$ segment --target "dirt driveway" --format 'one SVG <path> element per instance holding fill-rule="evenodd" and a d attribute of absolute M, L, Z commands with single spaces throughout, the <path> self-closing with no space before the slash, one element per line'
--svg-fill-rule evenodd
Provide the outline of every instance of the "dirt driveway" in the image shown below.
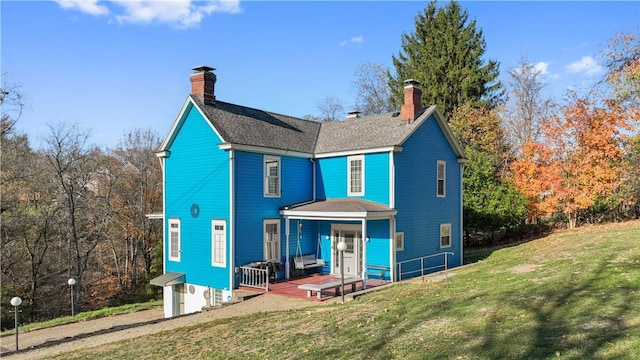
<path fill-rule="evenodd" d="M 269 294 L 264 294 L 241 302 L 204 312 L 167 319 L 163 319 L 162 307 L 157 307 L 132 313 L 112 316 L 93 320 L 80 322 L 22 333 L 18 337 L 20 351 L 15 353 L 15 337 L 11 335 L 2 337 L 0 343 L 1 357 L 8 359 L 37 359 L 79 349 L 97 346 L 117 341 L 160 332 L 189 325 L 211 321 L 215 319 L 225 318 L 253 313 L 275 311 L 308 307 L 320 305 L 317 302 Z"/>

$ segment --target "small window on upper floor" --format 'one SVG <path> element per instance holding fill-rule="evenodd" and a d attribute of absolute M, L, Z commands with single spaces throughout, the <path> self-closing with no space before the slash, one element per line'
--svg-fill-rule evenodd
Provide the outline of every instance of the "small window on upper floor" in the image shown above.
<path fill-rule="evenodd" d="M 281 174 L 280 166 L 281 162 L 279 157 L 264 155 L 264 197 L 280 197 L 281 191 L 280 184 L 281 186 L 281 181 L 280 172 Z"/>
<path fill-rule="evenodd" d="M 446 162 L 444 161 L 437 161 L 437 197 L 445 197 L 446 195 Z"/>
<path fill-rule="evenodd" d="M 359 155 L 357 156 L 350 156 L 347 158 L 348 174 L 347 178 L 348 196 L 364 196 L 364 186 L 365 182 L 364 175 L 364 156 Z"/>

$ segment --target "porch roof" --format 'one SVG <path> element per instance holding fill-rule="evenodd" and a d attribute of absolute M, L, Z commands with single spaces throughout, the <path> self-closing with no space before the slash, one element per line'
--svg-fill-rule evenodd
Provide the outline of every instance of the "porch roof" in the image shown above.
<path fill-rule="evenodd" d="M 309 203 L 299 204 L 283 207 L 280 212 L 283 216 L 296 219 L 315 219 L 319 220 L 328 219 L 355 220 L 383 218 L 394 217 L 398 211 L 382 204 L 355 198 L 353 199 L 335 199 L 319 200 Z"/>

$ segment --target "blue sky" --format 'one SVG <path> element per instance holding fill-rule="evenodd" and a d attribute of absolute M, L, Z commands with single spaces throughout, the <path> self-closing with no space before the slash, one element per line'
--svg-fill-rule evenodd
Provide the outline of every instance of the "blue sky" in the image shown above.
<path fill-rule="evenodd" d="M 10 82 L 20 85 L 27 107 L 18 123 L 18 130 L 27 134 L 35 147 L 48 132 L 48 124 L 66 122 L 91 131 L 93 143 L 113 148 L 129 130 L 151 128 L 164 138 L 190 89 L 189 78 L 193 66 L 207 65 L 217 68 L 216 96 L 219 100 L 300 117 L 309 114 L 318 115 L 317 105 L 325 96 L 341 99 L 348 111 L 354 102 L 353 83 L 355 70 L 363 62 L 379 63 L 392 68 L 391 56 L 401 51 L 401 34 L 414 31 L 414 17 L 426 7 L 427 1 L 382 1 L 318 2 L 296 1 L 207 1 L 72 0 L 68 1 L 1 1 L 1 66 L 3 87 Z M 600 77 L 603 70 L 598 54 L 607 41 L 622 30 L 638 34 L 640 23 L 640 2 L 578 2 L 460 1 L 483 33 L 486 44 L 485 58 L 499 61 L 502 78 L 523 59 L 538 65 L 550 95 L 559 96 L 569 87 L 584 87 Z"/>

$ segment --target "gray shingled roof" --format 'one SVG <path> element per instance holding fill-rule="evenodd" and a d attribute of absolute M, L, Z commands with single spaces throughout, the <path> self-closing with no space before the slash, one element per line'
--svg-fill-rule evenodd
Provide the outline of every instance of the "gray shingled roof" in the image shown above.
<path fill-rule="evenodd" d="M 335 199 L 319 200 L 312 203 L 297 206 L 293 205 L 283 210 L 290 210 L 304 212 L 357 212 L 355 213 L 364 212 L 386 212 L 394 210 L 384 205 L 360 199 L 351 198 L 347 199 Z"/>
<path fill-rule="evenodd" d="M 196 96 L 190 96 L 220 134 L 225 142 L 235 144 L 247 145 L 307 153 L 312 154 L 319 154 L 343 151 L 360 150 L 401 145 L 412 132 L 427 118 L 430 111 L 426 111 L 415 121 L 410 124 L 405 124 L 398 115 L 391 113 L 341 121 L 316 122 L 218 101 L 212 104 L 205 104 Z"/>
<path fill-rule="evenodd" d="M 415 121 L 409 124 L 404 123 L 398 115 L 391 113 L 339 121 L 323 122 L 315 150 L 316 154 L 355 150 L 360 150 L 401 145 L 406 139 L 424 120 L 426 116 L 420 117 Z"/>
<path fill-rule="evenodd" d="M 232 104 L 220 101 L 210 104 L 204 104 L 196 95 L 191 97 L 222 137 L 224 141 L 228 143 L 263 147 L 308 153 L 313 153 L 320 127 L 320 123 Z"/>

